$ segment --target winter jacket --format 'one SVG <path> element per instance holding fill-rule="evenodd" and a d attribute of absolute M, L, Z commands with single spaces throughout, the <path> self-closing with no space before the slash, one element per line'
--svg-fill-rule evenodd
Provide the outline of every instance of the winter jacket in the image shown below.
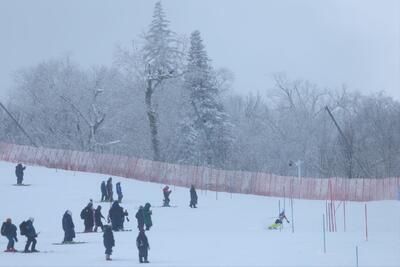
<path fill-rule="evenodd" d="M 19 177 L 23 177 L 24 173 L 22 172 L 24 171 L 26 167 L 23 167 L 22 164 L 18 164 L 16 167 L 15 172 L 16 176 Z"/>
<path fill-rule="evenodd" d="M 101 221 L 102 217 L 104 220 L 104 217 L 101 212 L 101 207 L 98 207 L 95 211 L 95 225 L 99 226 L 102 225 L 102 219 Z"/>
<path fill-rule="evenodd" d="M 151 205 L 148 203 L 146 203 L 143 209 L 144 219 L 144 223 L 148 228 L 152 226 L 152 218 L 151 220 L 152 211 L 150 209 Z"/>
<path fill-rule="evenodd" d="M 138 249 L 149 249 L 149 245 L 148 241 L 147 236 L 146 236 L 144 231 L 140 231 L 138 236 L 136 240 L 136 244 Z"/>
<path fill-rule="evenodd" d="M 13 224 L 9 222 L 5 222 L 2 224 L 1 231 L 1 235 L 14 238 L 16 241 L 17 235 L 17 227 Z"/>
<path fill-rule="evenodd" d="M 140 206 L 138 211 L 137 212 L 135 216 L 137 220 L 138 225 L 138 229 L 140 230 L 143 229 L 144 225 L 144 211 L 142 206 Z"/>
<path fill-rule="evenodd" d="M 31 220 L 27 220 L 29 221 L 26 221 L 26 227 L 25 236 L 29 238 L 33 238 L 37 237 L 37 234 L 35 229 L 33 225 L 33 222 Z"/>
<path fill-rule="evenodd" d="M 113 234 L 111 227 L 107 226 L 104 227 L 103 238 L 103 243 L 106 248 L 114 247 L 115 246 L 115 242 Z"/>
<path fill-rule="evenodd" d="M 116 191 L 118 196 L 122 197 L 123 196 L 122 191 L 122 189 L 119 181 L 116 185 Z"/>
<path fill-rule="evenodd" d="M 101 191 L 103 195 L 107 195 L 107 191 L 105 182 L 104 180 L 101 184 Z"/>
<path fill-rule="evenodd" d="M 115 201 L 109 211 L 109 217 L 111 221 L 113 230 L 118 230 L 123 229 L 124 217 L 128 215 L 128 213 L 123 211 L 125 210 L 119 205 L 118 201 Z"/>
<path fill-rule="evenodd" d="M 66 212 L 65 212 L 62 219 L 62 225 L 64 232 L 65 230 L 66 235 L 72 238 L 75 238 L 75 234 L 74 225 L 72 218 L 72 216 Z"/>
<path fill-rule="evenodd" d="M 94 212 L 93 208 L 91 204 L 88 204 L 81 212 L 80 216 L 84 221 L 84 225 L 87 226 L 94 226 Z"/>
<path fill-rule="evenodd" d="M 191 203 L 193 204 L 197 204 L 198 197 L 195 189 L 193 185 L 190 189 L 190 193 Z"/>

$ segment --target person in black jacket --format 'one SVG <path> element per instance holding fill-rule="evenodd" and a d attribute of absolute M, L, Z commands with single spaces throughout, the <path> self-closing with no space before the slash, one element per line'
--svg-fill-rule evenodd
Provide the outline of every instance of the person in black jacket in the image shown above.
<path fill-rule="evenodd" d="M 109 261 L 111 260 L 112 248 L 113 247 L 115 246 L 115 242 L 112 230 L 110 226 L 109 225 L 105 225 L 103 229 L 104 229 L 103 236 L 103 243 L 105 247 L 105 250 L 106 260 Z"/>
<path fill-rule="evenodd" d="M 170 199 L 169 197 L 172 191 L 173 190 L 169 190 L 169 186 L 165 186 L 163 189 L 163 195 L 164 197 L 163 201 L 163 205 L 164 207 L 168 207 L 170 206 L 169 202 L 170 204 Z"/>
<path fill-rule="evenodd" d="M 31 252 L 39 252 L 36 248 L 37 241 L 36 238 L 38 235 L 33 225 L 34 219 L 32 217 L 28 219 L 25 224 L 24 234 L 27 238 L 27 242 L 25 246 L 24 252 L 26 253 Z M 30 251 L 29 248 L 32 243 L 32 246 Z"/>
<path fill-rule="evenodd" d="M 101 194 L 102 194 L 101 199 L 102 203 L 104 201 L 108 201 L 108 197 L 106 185 L 105 181 L 102 181 L 101 186 Z"/>
<path fill-rule="evenodd" d="M 142 263 L 149 263 L 148 258 L 148 250 L 150 250 L 150 248 L 148 240 L 144 230 L 140 230 L 140 231 L 136 240 L 136 244 L 139 252 L 139 262 Z"/>
<path fill-rule="evenodd" d="M 124 230 L 124 226 L 123 226 L 125 218 L 125 216 L 128 216 L 128 212 L 121 207 L 118 202 L 119 201 L 114 201 L 113 205 L 112 206 L 109 211 L 109 215 L 108 217 L 111 222 L 113 231 L 117 231 Z"/>
<path fill-rule="evenodd" d="M 114 201 L 113 198 L 113 192 L 112 177 L 110 177 L 107 181 L 106 187 L 108 199 L 108 201 L 112 202 Z"/>
<path fill-rule="evenodd" d="M 138 211 L 137 212 L 135 216 L 136 217 L 138 226 L 137 226 L 139 230 L 140 231 L 144 229 L 144 207 L 142 206 L 140 206 Z"/>
<path fill-rule="evenodd" d="M 194 185 L 191 185 L 190 192 L 190 199 L 191 197 L 190 203 L 190 207 L 193 208 L 198 208 L 196 207 L 198 198 Z"/>
<path fill-rule="evenodd" d="M 93 204 L 91 200 L 86 207 L 81 211 L 80 217 L 84 220 L 84 224 L 85 228 L 84 232 L 93 232 L 94 222 L 94 213 Z"/>
<path fill-rule="evenodd" d="M 12 221 L 9 217 L 5 222 L 3 222 L 1 229 L 1 235 L 5 236 L 8 240 L 7 249 L 6 248 L 5 252 L 16 252 L 18 251 L 14 248 L 14 241 L 17 242 L 18 242 L 17 235 L 17 228 L 13 223 L 12 225 Z"/>
<path fill-rule="evenodd" d="M 17 179 L 17 184 L 20 185 L 21 185 L 23 181 L 24 171 L 27 168 L 20 163 L 16 166 L 15 171 L 15 172 Z"/>
<path fill-rule="evenodd" d="M 102 231 L 103 231 L 103 226 L 102 219 L 105 219 L 101 212 L 101 208 L 102 208 L 99 204 L 95 211 L 95 224 L 94 233 L 95 231 L 96 233 L 99 226 Z"/>
<path fill-rule="evenodd" d="M 118 198 L 118 202 L 121 203 L 122 201 L 123 195 L 121 186 L 120 182 L 117 182 L 116 185 L 116 190 Z"/>
<path fill-rule="evenodd" d="M 75 234 L 74 225 L 72 218 L 72 212 L 68 210 L 64 213 L 62 220 L 62 225 L 64 232 L 64 238 L 63 243 L 73 242 L 73 238 L 75 238 Z"/>

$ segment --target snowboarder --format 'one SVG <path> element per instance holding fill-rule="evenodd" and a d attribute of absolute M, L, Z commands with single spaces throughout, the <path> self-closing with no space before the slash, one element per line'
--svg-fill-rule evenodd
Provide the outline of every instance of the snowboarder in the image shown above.
<path fill-rule="evenodd" d="M 172 191 L 170 189 L 169 191 L 169 186 L 165 186 L 163 189 L 164 201 L 163 206 L 165 207 L 167 207 L 171 206 L 169 204 L 170 201 L 169 196 L 170 195 Z"/>
<path fill-rule="evenodd" d="M 124 226 L 123 226 L 125 218 L 125 216 L 128 216 L 128 212 L 121 207 L 118 202 L 119 201 L 114 201 L 114 202 L 111 208 L 110 207 L 108 218 L 112 225 L 112 230 L 115 231 L 119 231 L 124 230 Z"/>
<path fill-rule="evenodd" d="M 142 228 L 140 231 L 136 240 L 136 244 L 139 252 L 139 263 L 149 263 L 148 258 L 148 250 L 150 250 L 150 248 L 147 237 L 145 234 L 145 232 Z"/>
<path fill-rule="evenodd" d="M 198 208 L 196 207 L 198 198 L 194 185 L 191 185 L 190 192 L 190 199 L 191 197 L 190 203 L 190 207 L 193 208 Z"/>
<path fill-rule="evenodd" d="M 15 172 L 17 179 L 17 185 L 21 185 L 23 181 L 24 171 L 27 168 L 20 163 L 16 166 L 15 171 Z"/>
<path fill-rule="evenodd" d="M 290 223 L 285 214 L 285 213 L 284 209 L 279 215 L 280 216 L 276 219 L 275 223 L 269 226 L 268 229 L 275 229 L 275 230 L 279 228 L 282 224 L 284 219 L 285 219 L 287 223 Z"/>
<path fill-rule="evenodd" d="M 32 217 L 28 219 L 28 220 L 21 223 L 20 226 L 21 235 L 23 235 L 27 237 L 27 242 L 25 246 L 24 252 L 26 253 L 31 252 L 39 252 L 36 248 L 37 241 L 36 239 L 38 235 L 33 225 L 34 219 Z M 31 250 L 29 250 L 29 248 L 32 243 Z"/>
<path fill-rule="evenodd" d="M 112 177 L 109 177 L 109 179 L 107 181 L 106 187 L 108 199 L 106 199 L 110 202 L 113 202 L 114 201 L 113 198 L 113 192 Z"/>
<path fill-rule="evenodd" d="M 75 238 L 75 234 L 74 225 L 72 218 L 72 212 L 68 210 L 64 213 L 62 220 L 62 225 L 64 232 L 64 239 L 62 243 L 69 243 L 73 242 L 73 238 Z"/>
<path fill-rule="evenodd" d="M 1 235 L 5 236 L 8 240 L 7 248 L 6 248 L 5 252 L 17 252 L 17 251 L 14 247 L 14 243 L 17 242 L 18 242 L 17 235 L 17 228 L 13 223 L 12 225 L 12 220 L 9 218 L 7 218 L 5 222 L 3 222 L 1 229 Z"/>
<path fill-rule="evenodd" d="M 101 207 L 99 204 L 95 211 L 95 224 L 94 233 L 95 231 L 96 233 L 99 226 L 102 231 L 103 231 L 103 226 L 102 219 L 105 219 L 101 212 Z"/>
<path fill-rule="evenodd" d="M 94 214 L 93 203 L 91 200 L 86 207 L 81 211 L 80 216 L 84 221 L 84 224 L 85 228 L 84 232 L 93 232 L 94 222 Z"/>
<path fill-rule="evenodd" d="M 121 203 L 122 201 L 123 196 L 122 191 L 121 185 L 120 182 L 117 182 L 116 185 L 116 190 L 118 197 L 118 202 Z"/>
<path fill-rule="evenodd" d="M 143 209 L 144 221 L 145 227 L 146 225 L 146 230 L 150 230 L 150 229 L 152 225 L 152 218 L 151 220 L 152 211 L 150 209 L 151 206 L 150 203 L 146 203 Z"/>
<path fill-rule="evenodd" d="M 111 226 L 107 225 L 104 225 L 103 230 L 103 242 L 105 249 L 106 260 L 109 261 L 111 261 L 112 248 L 115 246 L 115 242 Z"/>
<path fill-rule="evenodd" d="M 101 186 L 101 192 L 102 196 L 101 197 L 101 202 L 106 201 L 108 201 L 108 198 L 106 185 L 105 181 L 102 181 Z"/>
<path fill-rule="evenodd" d="M 137 220 L 138 226 L 137 226 L 139 230 L 139 231 L 144 229 L 144 210 L 143 206 L 140 206 L 138 211 L 137 212 L 135 216 Z"/>

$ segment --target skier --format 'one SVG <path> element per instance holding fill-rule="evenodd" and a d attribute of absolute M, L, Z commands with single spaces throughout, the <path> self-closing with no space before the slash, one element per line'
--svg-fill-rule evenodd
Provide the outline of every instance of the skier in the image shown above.
<path fill-rule="evenodd" d="M 144 210 L 143 206 L 140 206 L 138 211 L 137 212 L 135 216 L 137 219 L 138 226 L 137 226 L 139 230 L 139 231 L 144 229 Z"/>
<path fill-rule="evenodd" d="M 148 258 L 148 250 L 150 250 L 150 246 L 149 245 L 148 240 L 145 234 L 145 232 L 142 228 L 140 231 L 136 240 L 136 244 L 139 252 L 139 263 L 149 263 Z"/>
<path fill-rule="evenodd" d="M 82 220 L 83 218 L 85 228 L 84 232 L 93 232 L 94 220 L 94 214 L 93 203 L 91 200 L 86 207 L 81 211 L 80 216 Z"/>
<path fill-rule="evenodd" d="M 1 229 L 1 235 L 5 236 L 8 240 L 7 249 L 6 248 L 5 252 L 16 252 L 18 251 L 14 248 L 14 241 L 17 242 L 18 242 L 17 235 L 17 228 L 13 223 L 12 225 L 12 220 L 9 218 L 7 218 L 5 222 L 3 222 Z"/>
<path fill-rule="evenodd" d="M 163 206 L 165 207 L 167 207 L 171 206 L 169 204 L 170 201 L 169 196 L 170 195 L 172 191 L 170 189 L 169 191 L 169 186 L 165 186 L 163 189 L 164 201 Z"/>
<path fill-rule="evenodd" d="M 102 181 L 101 186 L 101 192 L 102 196 L 101 197 L 101 202 L 106 201 L 108 201 L 108 198 L 106 185 L 105 181 Z"/>
<path fill-rule="evenodd" d="M 72 218 L 72 212 L 68 210 L 64 213 L 62 220 L 62 225 L 64 232 L 64 239 L 62 243 L 69 243 L 73 242 L 73 238 L 75 238 L 75 234 L 74 225 Z"/>
<path fill-rule="evenodd" d="M 118 197 L 118 202 L 121 203 L 122 201 L 123 196 L 122 191 L 121 185 L 120 182 L 117 182 L 116 185 L 116 190 Z"/>
<path fill-rule="evenodd" d="M 269 226 L 268 229 L 275 229 L 275 230 L 279 228 L 282 224 L 284 219 L 285 219 L 287 223 L 290 223 L 285 214 L 285 213 L 284 209 L 279 215 L 278 219 L 276 219 L 275 223 Z"/>
<path fill-rule="evenodd" d="M 191 185 L 190 192 L 190 199 L 191 197 L 190 203 L 190 207 L 193 208 L 198 208 L 196 207 L 198 198 L 194 185 Z"/>
<path fill-rule="evenodd" d="M 146 230 L 150 230 L 150 229 L 152 225 L 152 218 L 151 220 L 152 211 L 150 209 L 151 206 L 150 203 L 146 203 L 143 209 L 144 225 L 145 223 L 146 229 Z"/>
<path fill-rule="evenodd" d="M 108 225 L 104 225 L 103 230 L 103 243 L 105 247 L 105 251 L 106 259 L 107 261 L 111 261 L 112 247 L 116 246 L 115 245 L 115 242 L 112 230 L 110 226 Z"/>
<path fill-rule="evenodd" d="M 102 219 L 105 219 L 101 212 L 101 207 L 99 204 L 95 211 L 95 224 L 94 233 L 95 231 L 96 233 L 99 226 L 102 231 L 103 231 L 103 226 Z"/>
<path fill-rule="evenodd" d="M 17 179 L 17 185 L 22 185 L 24 173 L 24 170 L 27 168 L 20 163 L 16 166 L 15 171 L 15 172 Z"/>
<path fill-rule="evenodd" d="M 28 220 L 21 223 L 20 226 L 21 235 L 23 235 L 27 237 L 27 242 L 25 246 L 24 252 L 26 253 L 31 252 L 39 252 L 36 248 L 37 241 L 36 239 L 38 235 L 33 225 L 34 219 L 32 217 L 28 219 Z M 29 248 L 32 243 L 32 246 L 30 251 Z"/>
<path fill-rule="evenodd" d="M 108 218 L 112 225 L 112 230 L 115 231 L 119 231 L 124 230 L 124 226 L 123 226 L 125 218 L 125 216 L 128 216 L 128 212 L 121 207 L 118 202 L 119 201 L 114 201 L 114 202 L 111 208 L 110 207 Z"/>
<path fill-rule="evenodd" d="M 113 192 L 112 177 L 109 177 L 109 179 L 107 181 L 106 187 L 108 199 L 107 200 L 111 202 L 115 201 L 113 199 Z"/>

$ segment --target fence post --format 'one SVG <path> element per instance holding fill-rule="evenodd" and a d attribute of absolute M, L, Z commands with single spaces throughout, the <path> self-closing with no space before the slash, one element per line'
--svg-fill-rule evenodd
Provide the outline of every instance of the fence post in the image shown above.
<path fill-rule="evenodd" d="M 325 226 L 325 216 L 324 214 L 322 215 L 323 219 L 323 241 L 324 253 L 326 253 L 326 235 L 325 231 L 326 233 Z"/>
<path fill-rule="evenodd" d="M 356 246 L 356 267 L 360 266 L 359 265 L 358 249 L 358 246 Z"/>
<path fill-rule="evenodd" d="M 366 241 L 368 241 L 368 227 L 367 212 L 367 205 L 365 202 L 365 222 L 366 236 Z"/>
<path fill-rule="evenodd" d="M 345 205 L 346 201 L 344 199 L 343 203 L 343 207 L 344 219 L 344 232 L 346 232 L 346 214 Z"/>
<path fill-rule="evenodd" d="M 293 200 L 293 196 L 291 199 L 291 219 L 292 233 L 294 233 L 294 215 Z"/>

